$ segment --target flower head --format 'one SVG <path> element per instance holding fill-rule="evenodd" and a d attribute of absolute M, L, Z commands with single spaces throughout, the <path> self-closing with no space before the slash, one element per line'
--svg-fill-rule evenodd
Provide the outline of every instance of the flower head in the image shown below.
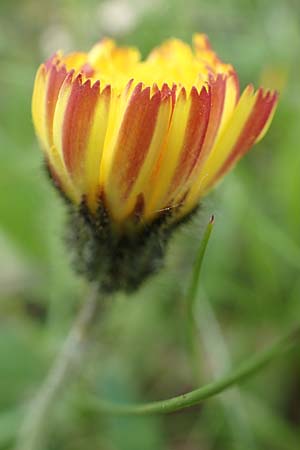
<path fill-rule="evenodd" d="M 145 61 L 141 60 L 140 53 L 134 48 L 120 48 L 111 40 L 105 39 L 97 44 L 87 53 L 78 52 L 67 55 L 58 52 L 39 68 L 35 83 L 32 106 L 34 125 L 51 174 L 59 188 L 74 205 L 83 205 L 92 222 L 101 209 L 115 229 L 124 234 L 124 230 L 143 227 L 158 221 L 168 212 L 170 222 L 177 223 L 195 209 L 201 199 L 246 152 L 264 136 L 270 124 L 277 101 L 277 93 L 247 86 L 240 96 L 238 78 L 232 66 L 221 61 L 213 51 L 206 36 L 198 34 L 194 38 L 194 50 L 180 40 L 170 39 L 151 52 Z"/>

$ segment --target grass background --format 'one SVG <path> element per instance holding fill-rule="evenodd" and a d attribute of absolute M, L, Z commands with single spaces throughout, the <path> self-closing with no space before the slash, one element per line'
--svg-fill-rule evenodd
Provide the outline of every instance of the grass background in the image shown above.
<path fill-rule="evenodd" d="M 89 414 L 84 407 L 83 393 L 92 388 L 98 394 L 120 401 L 143 401 L 168 397 L 188 390 L 195 386 L 185 346 L 183 297 L 192 266 L 195 249 L 210 214 L 215 212 L 216 222 L 202 272 L 202 299 L 211 309 L 199 307 L 201 363 L 204 383 L 227 368 L 263 347 L 270 338 L 280 335 L 300 318 L 300 91 L 299 87 L 300 23 L 300 6 L 297 0 L 223 0 L 216 2 L 208 0 L 157 0 L 150 2 L 134 0 L 96 1 L 73 1 L 1 0 L 0 7 L 0 282 L 0 449 L 11 449 L 26 405 L 45 375 L 67 331 L 86 286 L 83 281 L 75 278 L 68 265 L 68 255 L 62 243 L 65 212 L 62 203 L 46 179 L 41 156 L 33 132 L 30 109 L 32 86 L 37 65 L 57 49 L 87 49 L 104 34 L 115 36 L 120 43 L 138 45 L 144 55 L 163 39 L 174 36 L 190 42 L 193 32 L 200 31 L 208 34 L 215 49 L 224 60 L 233 63 L 240 75 L 242 87 L 251 82 L 281 89 L 281 99 L 273 124 L 267 136 L 205 201 L 198 218 L 175 235 L 169 248 L 166 268 L 129 299 L 119 295 L 111 306 L 107 323 L 100 336 L 93 364 L 88 367 L 79 382 L 68 390 L 57 406 L 47 450 L 197 450 L 298 450 L 300 439 L 300 352 L 286 357 L 235 390 L 188 410 L 165 417 L 129 418 Z"/>

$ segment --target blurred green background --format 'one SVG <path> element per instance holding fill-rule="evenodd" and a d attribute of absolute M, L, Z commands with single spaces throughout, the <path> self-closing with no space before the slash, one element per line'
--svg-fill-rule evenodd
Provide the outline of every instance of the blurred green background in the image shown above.
<path fill-rule="evenodd" d="M 99 337 L 95 359 L 86 369 L 80 380 L 66 391 L 55 412 L 50 429 L 49 450 L 197 450 L 300 450 L 300 352 L 288 355 L 239 387 L 189 410 L 163 417 L 127 418 L 87 413 L 82 395 L 90 389 L 117 401 L 144 401 L 164 398 L 187 391 L 195 386 L 185 343 L 184 312 L 184 294 L 189 278 L 196 247 L 211 213 L 216 214 L 216 223 L 203 268 L 201 297 L 199 303 L 199 343 L 201 351 L 202 383 L 218 376 L 299 321 L 300 307 L 300 5 L 297 0 L 202 0 L 152 0 L 72 1 L 0 0 L 0 7 L 0 381 L 0 449 L 11 449 L 25 408 L 44 377 L 66 334 L 79 303 L 86 290 L 84 282 L 72 275 L 67 253 L 62 243 L 66 213 L 61 201 L 45 176 L 42 158 L 33 131 L 30 108 L 33 79 L 38 65 L 59 47 L 67 51 L 78 49 L 86 50 L 103 35 L 113 36 L 121 43 L 139 46 L 144 55 L 163 39 L 174 36 L 190 42 L 193 32 L 206 32 L 218 54 L 237 68 L 243 88 L 249 81 L 281 90 L 280 104 L 268 135 L 205 201 L 198 217 L 174 236 L 169 249 L 165 270 L 150 280 L 131 298 L 119 295 L 110 308 L 106 325 Z"/>

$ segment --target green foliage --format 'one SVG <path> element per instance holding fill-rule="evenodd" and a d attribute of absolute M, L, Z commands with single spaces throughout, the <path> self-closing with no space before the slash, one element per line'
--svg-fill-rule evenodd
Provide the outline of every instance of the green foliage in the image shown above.
<path fill-rule="evenodd" d="M 62 399 L 57 409 L 48 450 L 81 450 L 102 448 L 106 450 L 194 450 L 298 449 L 300 440 L 300 362 L 292 355 L 240 387 L 233 396 L 219 398 L 189 410 L 163 417 L 139 418 L 109 417 L 87 414 L 79 401 L 89 389 L 119 401 L 148 401 L 170 397 L 195 387 L 186 348 L 183 298 L 200 237 L 210 214 L 215 213 L 216 223 L 203 266 L 202 287 L 216 314 L 228 354 L 236 361 L 261 348 L 268 338 L 278 336 L 300 316 L 300 208 L 299 204 L 300 182 L 299 122 L 300 118 L 299 61 L 300 47 L 299 4 L 292 0 L 223 0 L 216 2 L 205 0 L 159 0 L 153 1 L 123 0 L 134 19 L 128 29 L 111 29 L 121 43 L 138 45 L 144 54 L 166 37 L 175 36 L 190 41 L 193 32 L 200 31 L 209 34 L 213 45 L 224 60 L 232 62 L 240 74 L 242 88 L 248 83 L 270 85 L 283 84 L 280 102 L 273 124 L 266 138 L 250 153 L 205 202 L 199 216 L 177 233 L 169 248 L 166 269 L 149 281 L 130 299 L 119 295 L 111 306 L 107 323 L 101 334 L 94 363 L 88 365 L 80 381 Z M 0 0 L 1 101 L 0 106 L 0 426 L 0 450 L 13 448 L 14 437 L 25 407 L 43 378 L 63 340 L 84 290 L 84 282 L 74 276 L 69 267 L 69 256 L 62 244 L 66 214 L 61 201 L 50 186 L 44 172 L 41 154 L 37 147 L 31 122 L 30 103 L 34 75 L 38 64 L 58 48 L 86 49 L 102 36 L 110 32 L 109 23 L 102 20 L 106 4 L 96 1 L 70 1 Z M 202 384 L 217 375 L 210 361 L 220 361 L 220 354 L 214 345 L 207 351 L 202 331 Z"/>

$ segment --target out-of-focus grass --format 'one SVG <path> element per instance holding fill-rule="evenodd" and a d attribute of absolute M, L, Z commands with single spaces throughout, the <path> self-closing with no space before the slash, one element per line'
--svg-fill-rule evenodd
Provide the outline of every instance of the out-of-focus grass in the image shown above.
<path fill-rule="evenodd" d="M 61 203 L 47 181 L 32 128 L 30 106 L 33 79 L 37 65 L 59 47 L 68 50 L 78 48 L 86 49 L 103 35 L 112 33 L 121 43 L 139 45 L 144 55 L 164 38 L 175 36 L 190 41 L 193 31 L 206 32 L 220 55 L 235 65 L 241 77 L 242 86 L 249 82 L 282 88 L 280 104 L 268 136 L 240 164 L 205 202 L 199 218 L 176 235 L 170 246 L 166 270 L 150 281 L 131 300 L 119 296 L 112 307 L 97 350 L 96 362 L 89 367 L 78 385 L 68 393 L 58 406 L 49 449 L 80 450 L 91 448 L 126 450 L 260 449 L 289 450 L 298 449 L 300 440 L 300 364 L 294 354 L 240 387 L 238 405 L 232 396 L 232 417 L 241 414 L 246 433 L 235 433 L 228 409 L 217 399 L 196 408 L 166 417 L 143 418 L 97 417 L 87 415 L 79 406 L 80 393 L 92 386 L 101 394 L 117 400 L 138 401 L 167 397 L 191 388 L 193 383 L 185 346 L 183 319 L 183 294 L 190 272 L 195 247 L 210 213 L 216 213 L 216 225 L 203 268 L 202 281 L 220 323 L 228 350 L 234 361 L 263 346 L 270 336 L 278 335 L 300 316 L 300 154 L 299 150 L 300 96 L 299 56 L 300 52 L 300 8 L 297 1 L 223 0 L 218 2 L 187 0 L 128 1 L 102 2 L 57 1 L 49 2 L 0 0 L 1 99 L 0 104 L 0 438 L 0 449 L 12 448 L 14 437 L 24 408 L 45 374 L 68 328 L 78 302 L 84 290 L 84 283 L 73 276 L 68 265 L 68 256 L 61 242 L 65 213 Z M 207 355 L 203 354 L 203 382 L 211 377 Z M 119 10 L 127 21 L 119 22 Z"/>

